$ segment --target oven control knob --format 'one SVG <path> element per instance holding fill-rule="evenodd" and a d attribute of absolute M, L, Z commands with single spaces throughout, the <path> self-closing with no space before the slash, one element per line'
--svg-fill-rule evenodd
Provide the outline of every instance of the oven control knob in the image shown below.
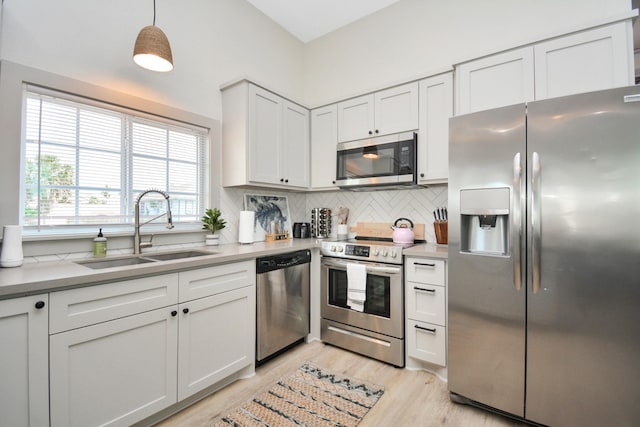
<path fill-rule="evenodd" d="M 393 249 L 390 254 L 391 257 L 394 258 L 397 256 L 397 253 L 395 249 Z"/>
<path fill-rule="evenodd" d="M 342 246 L 338 246 L 337 249 L 338 252 L 342 252 L 344 251 L 344 247 Z"/>
<path fill-rule="evenodd" d="M 382 255 L 384 257 L 388 256 L 388 252 L 385 250 L 383 250 Z"/>
<path fill-rule="evenodd" d="M 330 247 L 330 251 L 332 252 L 335 252 L 336 251 L 336 247 L 337 246 L 333 245 Z"/>
<path fill-rule="evenodd" d="M 374 256 L 378 256 L 379 255 L 379 251 L 377 248 L 373 250 L 373 254 Z"/>

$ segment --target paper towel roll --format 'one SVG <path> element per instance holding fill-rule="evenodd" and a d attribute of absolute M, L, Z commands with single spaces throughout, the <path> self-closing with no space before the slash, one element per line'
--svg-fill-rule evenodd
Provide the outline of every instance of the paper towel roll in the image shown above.
<path fill-rule="evenodd" d="M 255 211 L 240 211 L 239 222 L 239 234 L 238 239 L 239 243 L 253 243 L 254 239 L 254 233 Z"/>
<path fill-rule="evenodd" d="M 17 267 L 22 265 L 23 261 L 22 236 L 22 227 L 19 225 L 8 225 L 3 227 L 3 233 L 2 250 L 0 256 L 0 267 Z"/>

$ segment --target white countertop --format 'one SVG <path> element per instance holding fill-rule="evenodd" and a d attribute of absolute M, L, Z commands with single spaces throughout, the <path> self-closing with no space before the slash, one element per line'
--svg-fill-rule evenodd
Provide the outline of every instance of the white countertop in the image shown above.
<path fill-rule="evenodd" d="M 281 242 L 258 242 L 250 244 L 229 244 L 217 246 L 203 246 L 188 250 L 211 251 L 211 255 L 165 261 L 160 261 L 141 264 L 100 269 L 95 269 L 67 260 L 32 263 L 13 268 L 0 268 L 0 299 L 4 299 L 102 283 L 189 269 L 200 268 L 220 264 L 235 262 L 297 250 L 319 248 L 321 240 L 313 239 L 293 239 Z M 419 244 L 414 247 L 402 250 L 404 255 L 447 259 L 447 246 L 432 244 Z M 95 260 L 106 260 L 119 257 L 106 257 Z"/>
<path fill-rule="evenodd" d="M 448 259 L 448 245 L 443 245 L 432 243 L 425 243 L 423 244 L 418 244 L 410 248 L 403 249 L 403 256 L 422 257 Z"/>

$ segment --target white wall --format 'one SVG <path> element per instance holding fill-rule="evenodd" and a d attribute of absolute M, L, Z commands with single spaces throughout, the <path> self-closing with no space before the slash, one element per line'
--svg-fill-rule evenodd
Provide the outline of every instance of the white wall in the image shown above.
<path fill-rule="evenodd" d="M 167 35 L 172 47 L 175 70 L 166 74 L 150 72 L 135 65 L 132 60 L 134 42 L 140 29 L 153 22 L 153 4 L 151 0 L 4 0 L 2 15 L 3 23 L 0 36 L 0 58 L 165 104 L 215 119 L 221 118 L 220 84 L 247 74 L 290 96 L 303 98 L 302 59 L 304 45 L 244 0 L 157 0 L 157 24 Z"/>
<path fill-rule="evenodd" d="M 630 0 L 466 0 L 402 0 L 391 6 L 307 44 L 304 53 L 305 100 L 308 105 L 319 106 L 347 97 L 374 90 L 432 72 L 442 71 L 456 63 L 502 50 L 598 24 L 610 18 L 628 13 L 631 9 Z"/>

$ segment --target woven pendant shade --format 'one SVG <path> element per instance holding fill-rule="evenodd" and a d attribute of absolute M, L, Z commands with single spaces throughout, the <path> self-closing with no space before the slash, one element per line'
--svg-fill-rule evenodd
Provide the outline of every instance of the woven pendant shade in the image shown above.
<path fill-rule="evenodd" d="M 154 71 L 163 72 L 167 72 L 173 70 L 173 61 L 171 49 L 169 42 L 164 32 L 159 28 L 154 25 L 150 25 L 143 28 L 140 32 L 136 40 L 134 49 L 133 60 L 141 67 Z"/>

